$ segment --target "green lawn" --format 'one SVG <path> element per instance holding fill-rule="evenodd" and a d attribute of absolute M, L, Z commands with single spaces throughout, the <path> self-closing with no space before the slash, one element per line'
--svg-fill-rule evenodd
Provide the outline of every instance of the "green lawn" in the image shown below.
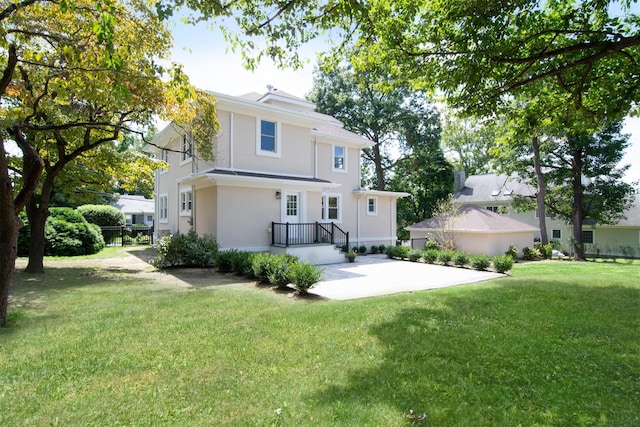
<path fill-rule="evenodd" d="M 410 424 L 429 426 L 640 426 L 640 268 L 639 264 L 551 262 L 516 264 L 511 277 L 467 286 L 345 302 L 293 297 L 225 275 L 220 285 L 204 286 L 194 272 L 181 277 L 197 287 L 169 286 L 146 274 L 96 267 L 84 258 L 75 266 L 50 264 L 46 276 L 16 275 L 11 327 L 0 330 L 0 426 L 78 425 L 299 426 L 405 426 Z M 219 274 L 198 272 L 217 284 Z M 427 415 L 425 420 L 412 419 L 410 412 Z"/>

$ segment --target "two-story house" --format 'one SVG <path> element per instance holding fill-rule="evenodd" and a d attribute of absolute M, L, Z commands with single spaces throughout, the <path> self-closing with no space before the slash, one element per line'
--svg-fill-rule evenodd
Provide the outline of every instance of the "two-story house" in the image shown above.
<path fill-rule="evenodd" d="M 360 150 L 374 143 L 345 129 L 334 117 L 314 112 L 315 104 L 271 87 L 266 94 L 252 93 L 237 97 L 216 93 L 218 120 L 221 126 L 215 146 L 215 160 L 206 163 L 193 154 L 189 134 L 171 124 L 154 137 L 157 155 L 171 166 L 156 173 L 157 231 L 159 235 L 185 233 L 192 229 L 200 235 L 206 234 L 214 236 L 221 248 L 254 251 L 288 252 L 318 264 L 344 261 L 344 256 L 335 247 L 394 243 L 396 239 L 396 199 L 408 194 L 368 190 L 360 187 Z"/>

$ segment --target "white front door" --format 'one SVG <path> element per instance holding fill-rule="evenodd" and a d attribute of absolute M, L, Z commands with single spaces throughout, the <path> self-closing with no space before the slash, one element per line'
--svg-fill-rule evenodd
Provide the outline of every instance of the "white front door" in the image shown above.
<path fill-rule="evenodd" d="M 282 223 L 299 224 L 301 217 L 301 192 L 284 192 L 283 199 L 283 216 Z M 290 243 L 296 243 L 295 241 L 298 237 L 300 233 L 297 225 L 288 226 L 288 234 Z"/>

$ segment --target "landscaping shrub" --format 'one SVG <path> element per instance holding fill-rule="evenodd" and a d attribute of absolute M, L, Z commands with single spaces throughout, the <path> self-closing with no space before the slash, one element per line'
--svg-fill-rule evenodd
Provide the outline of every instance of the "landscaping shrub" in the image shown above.
<path fill-rule="evenodd" d="M 159 254 L 150 262 L 158 268 L 163 268 L 175 266 L 190 266 L 205 267 L 213 265 L 218 251 L 218 246 L 215 240 L 211 236 L 207 235 L 200 237 L 192 230 L 185 234 L 176 234 L 160 238 L 154 246 Z"/>
<path fill-rule="evenodd" d="M 425 240 L 425 250 L 431 250 L 429 249 L 437 250 L 441 248 L 439 242 L 436 240 L 432 238 Z"/>
<path fill-rule="evenodd" d="M 411 250 L 411 248 L 407 246 L 399 245 L 395 246 L 392 246 L 392 256 L 393 258 L 404 259 L 409 258 Z"/>
<path fill-rule="evenodd" d="M 544 259 L 549 259 L 552 257 L 553 245 L 552 243 L 547 243 L 549 244 L 544 245 L 540 243 L 535 243 L 534 248 L 538 250 L 540 254 L 540 256 Z"/>
<path fill-rule="evenodd" d="M 510 248 L 505 252 L 505 255 L 510 256 L 515 262 L 517 259 L 518 253 L 518 249 L 512 244 L 508 247 Z"/>
<path fill-rule="evenodd" d="M 318 267 L 305 262 L 291 264 L 289 275 L 291 282 L 295 288 L 301 294 L 307 294 L 309 289 L 318 282 L 322 280 L 322 270 Z"/>
<path fill-rule="evenodd" d="M 453 252 L 448 250 L 442 250 L 438 252 L 438 261 L 446 265 L 452 260 L 453 256 Z"/>
<path fill-rule="evenodd" d="M 255 278 L 253 271 L 253 267 L 252 266 L 254 257 L 256 256 L 256 252 L 240 252 L 237 260 L 237 264 L 238 265 L 234 266 L 234 270 L 243 275 L 249 278 Z"/>
<path fill-rule="evenodd" d="M 470 262 L 471 262 L 471 266 L 476 270 L 482 271 L 488 269 L 490 265 L 490 259 L 488 255 L 474 255 L 476 256 L 472 256 Z"/>
<path fill-rule="evenodd" d="M 71 208 L 61 208 L 55 207 L 50 209 L 50 215 L 45 222 L 45 243 L 44 256 L 70 256 L 87 255 L 97 253 L 106 246 L 99 227 L 94 224 L 88 223 L 80 213 Z M 21 218 L 24 224 L 19 233 L 18 242 L 18 255 L 23 256 L 28 255 L 30 240 L 30 229 L 27 217 L 23 214 Z"/>
<path fill-rule="evenodd" d="M 253 276 L 257 279 L 262 282 L 268 282 L 268 276 L 270 269 L 270 264 L 272 261 L 272 255 L 268 253 L 261 252 L 254 255 L 252 261 L 252 266 Z"/>
<path fill-rule="evenodd" d="M 422 256 L 423 260 L 428 263 L 431 264 L 435 263 L 437 261 L 439 252 L 437 249 L 430 249 L 423 251 Z"/>
<path fill-rule="evenodd" d="M 467 252 L 458 251 L 454 253 L 453 258 L 453 263 L 457 266 L 463 267 L 464 266 L 468 264 L 470 260 L 470 256 Z"/>
<path fill-rule="evenodd" d="M 537 248 L 533 248 L 525 247 L 522 249 L 523 253 L 523 257 L 522 255 L 523 260 L 528 260 L 533 261 L 540 260 L 541 256 L 540 252 Z"/>
<path fill-rule="evenodd" d="M 109 205 L 100 205 L 88 204 L 77 207 L 77 210 L 88 222 L 100 226 L 125 226 L 126 224 L 125 214 L 116 207 Z"/>
<path fill-rule="evenodd" d="M 370 253 L 373 254 L 377 254 L 378 252 L 378 246 L 376 245 L 372 245 L 370 249 Z"/>
<path fill-rule="evenodd" d="M 511 255 L 497 255 L 492 258 L 492 262 L 495 270 L 499 273 L 505 273 L 511 270 L 514 264 L 514 260 Z"/>
<path fill-rule="evenodd" d="M 378 252 L 382 254 L 384 254 L 386 249 L 386 246 L 383 244 L 382 244 L 378 246 Z"/>
<path fill-rule="evenodd" d="M 239 253 L 237 249 L 228 249 L 230 250 L 218 251 L 215 256 L 215 263 L 216 267 L 219 272 L 226 272 L 235 271 L 234 267 L 237 261 L 235 260 L 239 258 Z"/>
<path fill-rule="evenodd" d="M 365 254 L 367 253 L 367 249 L 365 245 L 360 245 L 358 249 L 358 253 L 361 254 Z"/>
<path fill-rule="evenodd" d="M 386 247 L 384 253 L 388 258 L 393 258 L 394 256 L 394 246 L 388 246 L 390 247 Z"/>
<path fill-rule="evenodd" d="M 269 283 L 282 288 L 291 283 L 291 279 L 290 275 L 293 265 L 298 264 L 294 257 L 288 256 L 285 254 L 280 254 L 276 256 L 272 256 L 272 259 L 269 270 L 267 274 Z"/>
<path fill-rule="evenodd" d="M 413 262 L 417 262 L 421 257 L 422 255 L 422 251 L 418 249 L 413 249 L 412 251 L 411 249 L 409 256 L 409 260 Z"/>

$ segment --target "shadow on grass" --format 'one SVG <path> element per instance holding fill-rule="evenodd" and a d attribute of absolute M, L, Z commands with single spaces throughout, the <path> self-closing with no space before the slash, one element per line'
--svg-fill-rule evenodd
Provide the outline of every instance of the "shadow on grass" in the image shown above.
<path fill-rule="evenodd" d="M 373 363 L 363 358 L 363 368 L 354 366 L 344 383 L 331 385 L 307 398 L 334 410 L 338 401 L 350 411 L 336 416 L 355 424 L 363 415 L 352 408 L 366 412 L 377 405 L 394 407 L 405 416 L 407 423 L 422 424 L 409 416 L 426 414 L 423 425 L 602 425 L 634 425 L 640 412 L 640 352 L 640 334 L 638 330 L 640 290 L 624 287 L 593 288 L 554 283 L 541 282 L 533 286 L 454 290 L 416 301 L 420 307 L 401 310 L 389 321 L 371 326 L 370 332 L 378 341 L 382 352 Z"/>

